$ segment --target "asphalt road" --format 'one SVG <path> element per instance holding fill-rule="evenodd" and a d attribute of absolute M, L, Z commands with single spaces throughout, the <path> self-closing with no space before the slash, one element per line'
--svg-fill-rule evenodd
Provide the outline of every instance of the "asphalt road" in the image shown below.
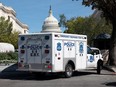
<path fill-rule="evenodd" d="M 52 75 L 40 76 L 40 77 L 35 75 L 35 74 L 30 73 L 26 72 L 1 72 L 0 75 L 0 87 L 116 87 L 116 75 L 115 73 L 104 70 L 103 69 L 101 75 L 96 74 L 96 71 L 88 70 L 86 71 L 78 72 L 78 73 L 76 72 L 73 77 L 69 78 L 64 78 L 64 76 L 62 75 L 55 75 L 57 74 Z"/>

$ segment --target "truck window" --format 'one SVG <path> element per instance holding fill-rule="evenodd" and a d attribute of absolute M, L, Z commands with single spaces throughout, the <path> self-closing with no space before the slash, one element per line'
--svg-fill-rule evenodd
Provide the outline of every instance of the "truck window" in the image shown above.
<path fill-rule="evenodd" d="M 94 50 L 92 51 L 96 54 L 100 54 L 99 50 Z"/>
<path fill-rule="evenodd" d="M 93 52 L 90 47 L 87 46 L 87 54 L 92 54 Z"/>

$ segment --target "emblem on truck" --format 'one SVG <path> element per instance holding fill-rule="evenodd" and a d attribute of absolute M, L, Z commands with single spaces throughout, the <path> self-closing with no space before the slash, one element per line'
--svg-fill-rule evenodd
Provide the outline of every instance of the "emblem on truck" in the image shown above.
<path fill-rule="evenodd" d="M 92 56 L 91 55 L 89 61 L 92 62 L 94 61 L 94 57 Z"/>
<path fill-rule="evenodd" d="M 59 41 L 57 44 L 57 51 L 61 51 L 61 43 Z"/>
<path fill-rule="evenodd" d="M 80 42 L 79 47 L 79 52 L 82 53 L 83 53 L 84 49 L 83 46 L 84 46 L 83 42 Z"/>

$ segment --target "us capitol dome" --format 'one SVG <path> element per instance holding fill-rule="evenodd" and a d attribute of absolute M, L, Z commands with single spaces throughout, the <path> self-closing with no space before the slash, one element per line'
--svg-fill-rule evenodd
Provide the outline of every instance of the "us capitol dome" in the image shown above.
<path fill-rule="evenodd" d="M 51 6 L 50 7 L 49 14 L 47 18 L 45 19 L 42 27 L 42 32 L 41 30 L 42 34 L 44 32 L 51 32 L 62 33 L 62 32 L 58 24 L 58 20 L 53 16 Z"/>

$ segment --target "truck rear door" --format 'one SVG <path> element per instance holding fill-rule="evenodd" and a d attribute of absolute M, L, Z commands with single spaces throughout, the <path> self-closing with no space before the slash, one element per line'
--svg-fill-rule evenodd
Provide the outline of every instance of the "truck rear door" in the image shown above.
<path fill-rule="evenodd" d="M 55 40 L 55 45 L 54 43 L 55 48 L 54 46 L 55 56 L 55 66 L 54 67 L 55 71 L 62 71 L 63 69 L 63 42 L 60 40 Z"/>
<path fill-rule="evenodd" d="M 79 69 L 85 69 L 86 67 L 86 42 L 82 41 L 76 41 L 76 67 L 77 71 Z"/>
<path fill-rule="evenodd" d="M 27 42 L 26 46 L 27 44 L 27 52 L 26 50 L 27 54 L 26 52 L 27 56 L 27 60 L 26 58 L 28 64 L 41 64 L 42 60 L 41 61 L 42 57 L 41 59 L 42 55 L 41 57 L 42 52 L 41 39 L 28 39 Z"/>

